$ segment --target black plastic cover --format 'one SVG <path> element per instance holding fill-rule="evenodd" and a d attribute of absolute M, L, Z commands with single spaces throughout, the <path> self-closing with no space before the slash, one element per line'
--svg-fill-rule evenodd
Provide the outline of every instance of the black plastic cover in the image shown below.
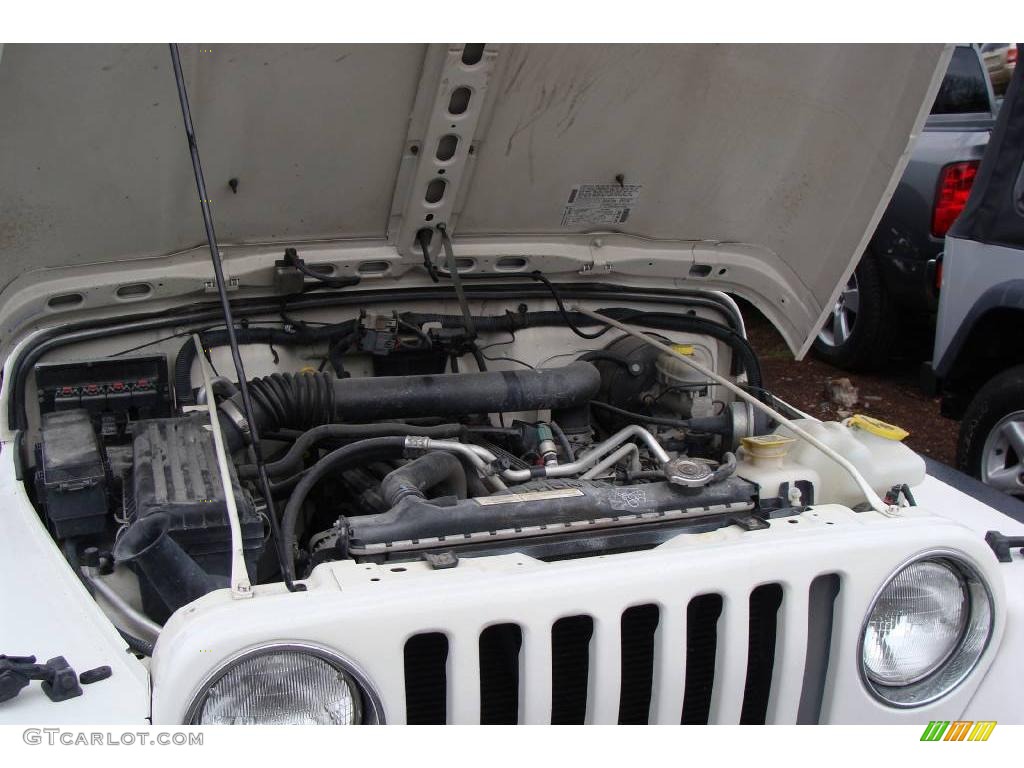
<path fill-rule="evenodd" d="M 134 424 L 132 490 L 135 517 L 141 518 L 160 511 L 171 519 L 169 534 L 210 574 L 229 575 L 231 541 L 226 502 L 217 461 L 213 437 L 202 417 L 157 419 Z M 233 467 L 229 463 L 247 559 L 258 556 L 263 546 L 263 523 L 250 498 L 239 486 Z"/>
<path fill-rule="evenodd" d="M 89 413 L 82 409 L 43 414 L 42 421 L 41 470 L 39 476 L 40 489 L 51 531 L 59 539 L 100 533 L 104 529 L 107 513 L 106 471 L 100 446 Z"/>
<path fill-rule="evenodd" d="M 208 575 L 229 577 L 231 564 L 231 535 L 226 502 L 217 461 L 214 441 L 205 417 L 194 417 L 144 420 L 133 425 L 133 468 L 126 495 L 126 514 L 136 520 L 158 513 L 164 513 L 171 521 L 167 533 Z M 229 464 L 243 540 L 244 555 L 250 580 L 257 581 L 256 566 L 263 549 L 264 535 L 263 523 L 248 494 L 242 490 L 235 475 L 233 465 Z M 141 569 L 137 569 L 144 611 L 156 621 L 164 621 L 173 612 Z"/>
<path fill-rule="evenodd" d="M 105 443 L 128 441 L 127 427 L 130 422 L 135 420 L 170 416 L 166 359 L 161 355 L 134 357 L 121 357 L 69 363 L 48 363 L 37 365 L 34 370 L 41 413 L 82 409 L 90 414 Z"/>

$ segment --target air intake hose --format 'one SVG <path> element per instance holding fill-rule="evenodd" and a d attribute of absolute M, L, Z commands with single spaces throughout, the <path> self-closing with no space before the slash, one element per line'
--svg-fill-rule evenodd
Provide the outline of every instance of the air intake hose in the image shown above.
<path fill-rule="evenodd" d="M 307 429 L 323 424 L 350 421 L 362 422 L 413 417 L 458 417 L 473 414 L 558 409 L 585 404 L 598 393 L 601 375 L 591 363 L 575 362 L 564 367 L 513 371 L 337 379 L 325 374 L 275 374 L 254 380 L 249 385 L 258 431 L 273 431 L 284 428 Z M 248 444 L 250 430 L 243 415 L 240 396 L 236 395 L 220 404 L 220 422 L 230 452 Z"/>
<path fill-rule="evenodd" d="M 216 589 L 229 586 L 226 578 L 207 574 L 183 548 L 167 534 L 171 519 L 163 513 L 154 513 L 140 519 L 133 523 L 117 541 L 113 551 L 115 561 L 121 563 L 133 563 L 141 572 L 172 613 L 181 607 Z"/>

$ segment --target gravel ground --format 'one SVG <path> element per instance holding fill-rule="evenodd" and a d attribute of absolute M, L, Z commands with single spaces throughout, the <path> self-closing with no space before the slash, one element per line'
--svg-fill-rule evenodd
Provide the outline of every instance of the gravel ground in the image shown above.
<path fill-rule="evenodd" d="M 810 355 L 803 361 L 796 362 L 785 343 L 766 318 L 749 304 L 742 304 L 750 342 L 760 357 L 765 387 L 781 398 L 810 414 L 823 419 L 838 419 L 835 406 L 829 402 L 824 390 L 827 379 L 848 377 L 859 392 L 859 401 L 852 411 L 867 414 L 902 427 L 910 433 L 905 443 L 920 453 L 950 465 L 954 464 L 958 423 L 940 416 L 938 399 L 923 396 L 918 384 L 920 362 L 912 360 L 892 362 L 887 368 L 869 374 L 849 373 L 822 362 Z"/>

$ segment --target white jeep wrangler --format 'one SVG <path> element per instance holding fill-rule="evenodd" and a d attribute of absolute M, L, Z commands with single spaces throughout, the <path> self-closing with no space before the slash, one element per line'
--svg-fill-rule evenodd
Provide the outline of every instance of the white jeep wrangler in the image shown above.
<path fill-rule="evenodd" d="M 943 46 L 749 46 L 676 46 L 452 45 L 314 46 L 4 46 L 0 60 L 0 353 L 4 357 L 0 418 L 0 614 L 0 720 L 7 722 L 230 723 L 917 723 L 938 719 L 1024 720 L 1024 560 L 1013 545 L 1024 524 L 975 498 L 903 445 L 900 429 L 863 417 L 821 424 L 767 392 L 732 293 L 756 304 L 799 356 L 807 350 L 894 188 L 949 58 Z"/>

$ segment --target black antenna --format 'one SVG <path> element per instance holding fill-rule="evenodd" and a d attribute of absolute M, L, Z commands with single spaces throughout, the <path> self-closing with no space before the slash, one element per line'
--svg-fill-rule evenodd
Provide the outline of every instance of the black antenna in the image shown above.
<path fill-rule="evenodd" d="M 258 431 L 246 376 L 238 345 L 232 313 L 225 282 L 220 252 L 218 247 L 195 134 L 192 122 L 187 92 L 182 72 L 177 44 L 171 43 L 169 47 L 200 204 L 218 292 L 228 335 L 228 340 L 240 390 L 245 418 L 248 422 L 259 480 L 266 503 L 275 549 L 284 581 L 289 591 L 305 591 L 305 585 L 294 583 L 290 576 L 290 568 L 286 568 L 286 554 L 280 550 L 281 537 L 279 524 L 275 512 L 269 479 L 264 464 Z"/>

